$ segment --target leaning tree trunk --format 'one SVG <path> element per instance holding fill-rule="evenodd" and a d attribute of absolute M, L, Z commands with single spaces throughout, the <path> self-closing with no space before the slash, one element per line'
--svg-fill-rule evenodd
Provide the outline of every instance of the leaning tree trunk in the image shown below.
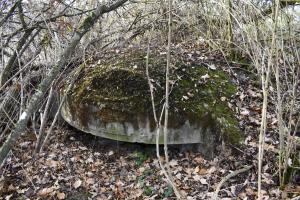
<path fill-rule="evenodd" d="M 0 105 L 0 121 L 1 119 L 0 126 L 0 130 L 4 129 L 5 126 L 9 124 L 8 122 L 14 118 L 13 115 L 17 105 L 16 101 L 17 101 L 19 94 L 20 90 L 20 86 L 19 84 L 15 84 L 11 86 L 10 86 L 3 99 Z"/>
<path fill-rule="evenodd" d="M 9 17 L 11 17 L 18 6 L 21 2 L 21 0 L 19 0 L 15 2 L 8 12 L 3 18 L 3 19 L 0 20 L 0 27 L 7 21 Z"/>
<path fill-rule="evenodd" d="M 20 52 L 22 48 L 25 44 L 27 40 L 31 34 L 33 32 L 34 28 L 29 28 L 31 29 L 26 30 L 22 37 L 19 41 L 17 45 L 16 49 L 13 54 L 10 58 L 7 64 L 3 69 L 2 74 L 1 72 L 0 82 L 0 86 L 3 86 L 6 82 L 6 81 L 10 79 L 17 66 L 16 64 L 16 60 L 18 55 L 18 52 Z"/>
<path fill-rule="evenodd" d="M 62 68 L 66 65 L 69 59 L 73 53 L 77 45 L 80 41 L 83 36 L 87 33 L 97 20 L 100 16 L 104 14 L 114 10 L 123 5 L 123 4 L 129 0 L 120 0 L 108 6 L 104 5 L 99 5 L 95 11 L 83 21 L 83 24 L 78 28 L 66 49 L 64 51 L 61 55 L 57 63 L 51 70 L 48 76 L 40 83 L 39 88 L 35 93 L 31 99 L 28 106 L 25 110 L 21 115 L 13 130 L 8 137 L 5 142 L 2 146 L 0 150 L 0 163 L 2 167 L 4 161 L 10 150 L 13 145 L 21 134 L 26 129 L 27 123 L 32 113 L 37 110 L 38 103 L 43 97 L 47 90 L 49 86 L 57 76 Z"/>
<path fill-rule="evenodd" d="M 21 85 L 23 85 L 23 87 L 27 87 L 31 79 L 36 77 L 39 72 L 33 74 L 29 73 L 24 78 L 22 82 L 17 82 L 11 85 L 4 94 L 4 98 L 1 100 L 0 107 L 0 130 L 1 130 L 6 126 L 10 126 L 11 123 L 15 123 L 17 119 L 16 120 L 17 116 L 15 111 L 18 110 L 20 96 Z"/>
<path fill-rule="evenodd" d="M 21 84 L 25 89 L 31 81 L 33 79 L 39 76 L 40 72 L 38 71 L 34 72 L 26 73 L 26 75 L 21 82 L 18 81 L 12 84 L 4 93 L 4 97 L 0 105 L 0 130 L 4 129 L 5 130 L 6 128 L 11 126 L 11 123 L 15 123 L 17 121 L 17 117 L 15 114 L 14 110 L 18 110 L 18 105 L 19 95 L 21 88 Z M 23 67 L 23 68 L 13 75 L 5 84 L 0 87 L 0 91 L 4 88 L 5 88 L 7 83 L 14 77 L 18 75 L 24 71 L 35 59 L 40 53 L 41 51 L 44 47 L 43 41 L 41 41 L 36 51 L 29 60 Z M 31 43 L 33 39 L 35 36 L 33 35 L 29 41 L 28 40 L 27 44 Z M 20 55 L 22 54 L 22 50 L 21 49 Z M 4 130 L 0 135 L 3 135 Z M 38 34 L 39 30 L 35 33 Z"/>

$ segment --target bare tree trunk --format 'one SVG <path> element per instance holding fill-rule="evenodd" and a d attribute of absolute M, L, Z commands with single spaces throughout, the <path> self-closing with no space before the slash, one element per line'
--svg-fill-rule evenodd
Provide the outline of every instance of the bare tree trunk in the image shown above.
<path fill-rule="evenodd" d="M 166 78 L 165 89 L 165 106 L 164 131 L 164 147 L 166 163 L 168 165 L 169 160 L 168 153 L 168 145 L 167 147 L 168 139 L 168 127 L 169 101 L 169 85 L 170 87 L 169 81 L 169 77 L 170 71 L 169 73 L 170 67 L 171 57 L 170 52 L 171 54 L 171 26 L 172 14 L 171 9 L 172 5 L 172 0 L 169 0 L 169 9 L 168 32 L 168 36 L 167 55 L 167 62 L 165 78 Z"/>
<path fill-rule="evenodd" d="M 11 123 L 16 122 L 13 120 L 16 120 L 16 116 L 14 116 L 16 110 L 20 110 L 18 102 L 20 99 L 19 93 L 20 95 L 21 86 L 23 83 L 23 87 L 27 87 L 28 84 L 34 77 L 39 76 L 39 71 L 32 74 L 27 74 L 23 79 L 21 82 L 17 82 L 10 86 L 7 90 L 4 95 L 5 95 L 0 105 L 0 118 L 1 122 L 0 127 L 2 128 L 3 124 L 5 126 L 10 126 Z"/>
<path fill-rule="evenodd" d="M 36 111 L 38 107 L 38 103 L 43 97 L 49 86 L 57 76 L 62 68 L 66 65 L 69 59 L 72 55 L 77 45 L 80 41 L 82 37 L 86 34 L 98 19 L 102 15 L 118 8 L 129 0 L 120 0 L 108 6 L 104 5 L 99 5 L 95 11 L 83 21 L 82 25 L 77 29 L 71 41 L 67 47 L 61 55 L 59 60 L 55 66 L 51 70 L 46 78 L 40 83 L 39 88 L 35 93 L 31 99 L 28 106 L 22 114 L 16 124 L 14 130 L 10 134 L 2 146 L 0 150 L 0 163 L 2 167 L 6 157 L 18 138 L 24 131 L 26 129 L 27 123 L 32 113 Z"/>
<path fill-rule="evenodd" d="M 12 76 L 2 85 L 1 84 L 0 91 L 1 91 L 16 77 L 22 73 L 28 66 L 34 62 L 37 57 L 41 52 L 45 45 L 43 42 L 43 39 L 42 39 L 39 44 L 38 48 L 37 49 L 33 55 L 29 60 L 23 67 L 22 65 L 22 68 Z M 24 47 L 21 51 L 20 53 L 22 54 L 24 52 L 23 49 L 28 47 Z M 38 32 L 41 30 L 36 31 Z M 42 37 L 45 38 L 45 37 L 46 36 Z M 29 40 L 28 44 L 30 42 Z M 33 35 L 32 38 L 34 37 Z M 29 76 L 28 78 L 30 78 Z M 25 82 L 27 82 L 26 80 Z M 28 80 L 29 82 L 29 79 Z"/>
<path fill-rule="evenodd" d="M 0 28 L 2 26 L 13 13 L 17 7 L 19 3 L 20 5 L 21 1 L 22 0 L 17 0 L 19 1 L 16 1 L 5 16 L 0 22 Z"/>
<path fill-rule="evenodd" d="M 7 111 L 14 105 L 14 101 L 11 99 L 17 99 L 17 97 L 20 91 L 20 86 L 17 84 L 15 84 L 10 87 L 5 95 L 5 96 L 0 105 L 0 119 L 5 121 L 7 120 L 3 120 L 7 117 L 6 115 Z"/>
<path fill-rule="evenodd" d="M 18 52 L 20 52 L 22 48 L 25 44 L 27 40 L 33 31 L 35 29 L 31 28 L 29 29 L 27 29 L 18 43 L 16 48 L 13 54 L 10 58 L 7 64 L 4 68 L 1 74 L 0 81 L 0 86 L 3 86 L 6 82 L 6 81 L 10 79 L 13 74 L 14 71 L 17 65 L 16 64 L 16 60 Z"/>

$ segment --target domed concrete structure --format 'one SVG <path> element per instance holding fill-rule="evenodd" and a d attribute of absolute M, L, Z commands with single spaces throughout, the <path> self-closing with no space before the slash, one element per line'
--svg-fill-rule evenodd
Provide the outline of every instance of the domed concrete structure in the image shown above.
<path fill-rule="evenodd" d="M 68 95 L 61 112 L 64 119 L 71 125 L 83 131 L 99 136 L 116 140 L 134 142 L 154 144 L 157 131 L 153 117 L 148 80 L 145 71 L 145 52 L 140 50 L 118 53 L 105 61 L 90 64 L 76 83 L 72 91 Z M 229 98 L 235 93 L 235 87 L 229 80 L 229 76 L 221 70 L 212 70 L 203 65 L 191 64 L 184 59 L 177 56 L 171 69 L 171 77 L 170 109 L 168 133 L 168 144 L 200 143 L 205 148 L 210 149 L 221 137 L 235 144 L 241 138 L 236 119 L 224 99 Z M 149 58 L 149 71 L 154 90 L 155 102 L 158 116 L 162 109 L 164 101 L 165 81 L 165 55 L 158 54 Z M 163 134 L 161 130 L 159 142 L 163 144 Z"/>

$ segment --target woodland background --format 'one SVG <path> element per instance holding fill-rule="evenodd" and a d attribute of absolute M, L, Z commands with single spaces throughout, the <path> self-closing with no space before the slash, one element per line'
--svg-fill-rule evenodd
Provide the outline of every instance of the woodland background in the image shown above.
<path fill-rule="evenodd" d="M 299 140 L 298 136 L 299 112 L 299 74 L 300 56 L 299 51 L 300 27 L 299 0 L 222 0 L 218 1 L 198 0 L 161 0 L 157 1 L 143 0 L 96 1 L 58 0 L 41 1 L 29 0 L 20 0 L 14 1 L 0 0 L 0 115 L 1 141 L 0 160 L 2 164 L 0 182 L 0 195 L 6 199 L 38 198 L 71 199 L 97 198 L 102 199 L 153 199 L 157 198 L 200 199 L 226 198 L 233 199 L 299 199 Z M 80 64 L 88 61 L 92 56 L 97 57 L 109 50 L 149 44 L 164 47 L 169 57 L 173 47 L 188 44 L 196 56 L 203 56 L 198 52 L 197 45 L 204 46 L 208 56 L 216 53 L 229 63 L 224 67 L 235 79 L 239 89 L 232 103 L 245 136 L 245 140 L 241 147 L 229 147 L 234 150 L 224 151 L 213 161 L 207 161 L 197 154 L 170 152 L 170 169 L 166 179 L 158 181 L 154 177 L 161 172 L 154 154 L 147 155 L 136 152 L 125 154 L 107 149 L 93 149 L 86 138 L 93 137 L 82 134 L 76 135 L 72 129 L 58 124 L 58 113 L 50 109 L 51 101 L 55 93 L 62 85 L 72 87 L 74 77 L 78 72 Z M 126 181 L 129 176 L 139 184 L 133 186 Z M 125 176 L 115 175 L 121 172 L 125 165 L 128 169 Z M 73 163 L 71 168 L 68 162 L 65 158 L 70 158 Z M 156 170 L 148 171 L 156 165 Z M 241 153 L 232 155 L 232 151 Z M 89 167 L 99 168 L 93 171 Z"/>

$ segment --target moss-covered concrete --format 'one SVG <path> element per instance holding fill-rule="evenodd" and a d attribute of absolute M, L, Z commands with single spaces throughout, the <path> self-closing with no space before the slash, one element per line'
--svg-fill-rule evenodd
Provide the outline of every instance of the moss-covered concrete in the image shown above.
<path fill-rule="evenodd" d="M 149 88 L 146 76 L 145 60 L 146 52 L 137 50 L 113 56 L 104 62 L 87 66 L 85 72 L 77 82 L 73 90 L 69 96 L 67 104 L 73 120 L 77 120 L 80 127 L 86 127 L 97 116 L 101 119 L 101 123 L 125 123 L 129 122 L 133 125 L 133 129 L 138 130 L 139 124 L 139 119 L 143 119 L 147 118 L 151 131 L 154 131 L 156 126 L 153 119 Z M 172 62 L 171 72 L 170 115 L 169 128 L 174 130 L 183 126 L 188 121 L 190 124 L 199 125 L 206 134 L 218 132 L 225 139 L 231 143 L 237 143 L 241 140 L 241 135 L 236 118 L 224 99 L 229 99 L 236 92 L 236 88 L 230 81 L 230 77 L 224 72 L 220 70 L 210 70 L 205 66 L 187 63 L 183 58 L 177 57 Z M 157 112 L 161 111 L 164 102 L 165 76 L 165 69 L 166 63 L 165 55 L 158 54 L 150 56 L 149 63 L 149 68 L 151 80 L 154 87 L 154 93 Z M 114 128 L 106 128 L 106 132 L 110 134 L 112 139 L 119 139 L 127 141 L 126 136 L 118 133 L 114 133 Z"/>

